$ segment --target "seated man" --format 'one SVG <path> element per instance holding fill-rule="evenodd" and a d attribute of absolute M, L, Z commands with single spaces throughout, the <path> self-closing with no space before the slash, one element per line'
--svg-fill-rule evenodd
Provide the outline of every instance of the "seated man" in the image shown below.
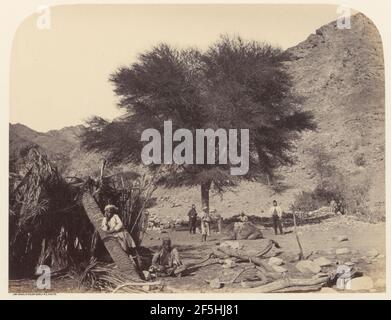
<path fill-rule="evenodd" d="M 159 276 L 173 276 L 177 274 L 177 268 L 183 265 L 180 259 L 179 254 L 176 248 L 172 248 L 171 243 L 171 239 L 167 237 L 162 239 L 162 245 L 159 251 L 154 254 L 152 260 L 152 264 L 150 268 L 150 273 L 155 273 Z"/>

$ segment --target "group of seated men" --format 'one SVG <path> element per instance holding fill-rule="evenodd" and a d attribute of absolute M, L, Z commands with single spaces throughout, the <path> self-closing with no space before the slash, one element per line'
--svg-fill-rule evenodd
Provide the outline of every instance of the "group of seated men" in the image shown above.
<path fill-rule="evenodd" d="M 178 250 L 172 247 L 171 240 L 169 237 L 163 237 L 160 249 L 153 255 L 152 262 L 149 272 L 150 274 L 171 276 L 176 274 L 177 269 L 182 265 Z M 104 217 L 102 220 L 101 229 L 111 236 L 117 239 L 124 251 L 129 254 L 136 246 L 129 232 L 125 229 L 121 220 L 117 214 L 117 208 L 113 205 L 106 205 Z M 277 233 L 277 228 L 283 235 L 282 222 L 282 209 L 277 205 L 277 201 L 273 200 L 273 205 L 269 210 L 273 223 L 273 227 L 276 235 Z M 210 224 L 212 220 L 207 207 L 204 207 L 201 217 L 201 227 L 202 241 L 205 241 L 210 234 Z M 196 232 L 197 214 L 198 216 L 194 203 L 188 214 L 189 218 L 189 231 L 191 234 Z M 248 218 L 242 211 L 239 217 L 239 222 L 244 223 L 248 222 Z M 217 214 L 218 232 L 221 232 L 222 217 Z"/>

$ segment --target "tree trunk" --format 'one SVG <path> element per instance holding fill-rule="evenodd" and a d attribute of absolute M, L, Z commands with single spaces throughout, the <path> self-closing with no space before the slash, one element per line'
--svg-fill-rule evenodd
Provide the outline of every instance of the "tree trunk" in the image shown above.
<path fill-rule="evenodd" d="M 209 212 L 209 194 L 211 183 L 209 180 L 208 182 L 202 183 L 201 186 L 201 194 L 202 208 L 206 207 L 207 208 L 207 212 Z"/>
<path fill-rule="evenodd" d="M 242 260 L 246 260 L 250 261 L 256 265 L 260 266 L 267 270 L 269 272 L 275 272 L 273 268 L 265 262 L 259 257 L 253 256 L 248 255 L 246 252 L 234 249 L 224 246 L 222 247 L 218 247 L 217 250 L 218 250 L 229 256 L 237 258 Z"/>
<path fill-rule="evenodd" d="M 328 281 L 328 277 L 319 277 L 321 278 L 303 279 L 294 279 L 290 278 L 282 279 L 266 284 L 259 286 L 253 286 L 262 281 L 251 283 L 246 281 L 246 286 L 252 286 L 251 292 L 263 293 L 276 292 L 281 291 L 288 288 L 292 289 L 288 291 L 300 291 L 304 289 L 304 291 L 317 290 Z"/>
<path fill-rule="evenodd" d="M 128 276 L 133 279 L 141 279 L 137 271 L 135 263 L 131 259 L 123 250 L 120 244 L 117 240 L 101 229 L 101 224 L 103 217 L 103 215 L 95 200 L 90 193 L 85 192 L 82 198 L 82 203 L 88 217 L 95 229 L 98 233 L 110 255 L 120 271 Z"/>

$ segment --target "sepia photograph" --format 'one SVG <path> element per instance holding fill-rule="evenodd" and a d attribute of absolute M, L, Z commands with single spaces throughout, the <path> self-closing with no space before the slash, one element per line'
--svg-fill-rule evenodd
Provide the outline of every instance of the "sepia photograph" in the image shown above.
<path fill-rule="evenodd" d="M 8 171 L 8 243 L 8 293 L 12 295 L 67 294 L 138 294 L 153 298 L 154 294 L 293 294 L 312 295 L 335 294 L 341 297 L 353 293 L 377 294 L 386 292 L 385 125 L 385 75 L 382 37 L 374 21 L 365 14 L 348 6 L 311 4 L 69 4 L 56 6 L 42 5 L 21 21 L 13 37 L 9 68 Z"/>

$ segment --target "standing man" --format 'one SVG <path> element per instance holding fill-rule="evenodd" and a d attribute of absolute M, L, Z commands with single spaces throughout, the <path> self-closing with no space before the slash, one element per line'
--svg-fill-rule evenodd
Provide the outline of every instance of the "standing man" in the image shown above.
<path fill-rule="evenodd" d="M 192 234 L 192 233 L 195 234 L 196 232 L 196 231 L 197 213 L 195 204 L 192 204 L 192 208 L 191 209 L 188 213 L 189 219 L 189 233 Z"/>
<path fill-rule="evenodd" d="M 242 211 L 239 216 L 239 222 L 245 223 L 243 222 L 248 222 L 248 218 L 243 211 Z"/>
<path fill-rule="evenodd" d="M 273 223 L 273 227 L 276 235 L 277 235 L 277 227 L 279 230 L 281 235 L 282 233 L 283 235 L 282 220 L 282 209 L 277 205 L 277 201 L 275 200 L 273 201 L 273 205 L 270 209 L 270 214 L 272 218 Z"/>
<path fill-rule="evenodd" d="M 220 214 L 219 214 L 215 208 L 211 207 L 210 207 L 209 211 L 211 215 L 211 221 L 215 221 L 217 224 L 217 233 L 220 234 L 222 233 L 222 218 Z"/>
<path fill-rule="evenodd" d="M 216 213 L 218 212 L 215 210 L 215 214 L 217 222 L 218 235 L 219 234 L 223 233 L 222 232 L 222 225 L 223 219 L 220 213 Z"/>
<path fill-rule="evenodd" d="M 337 204 L 335 200 L 333 198 L 330 202 L 330 208 L 333 214 L 334 212 L 334 214 L 337 213 Z"/>
<path fill-rule="evenodd" d="M 201 240 L 202 242 L 207 241 L 207 236 L 210 236 L 210 226 L 211 218 L 208 212 L 208 208 L 204 206 L 203 211 L 201 218 L 201 228 L 202 238 Z"/>

